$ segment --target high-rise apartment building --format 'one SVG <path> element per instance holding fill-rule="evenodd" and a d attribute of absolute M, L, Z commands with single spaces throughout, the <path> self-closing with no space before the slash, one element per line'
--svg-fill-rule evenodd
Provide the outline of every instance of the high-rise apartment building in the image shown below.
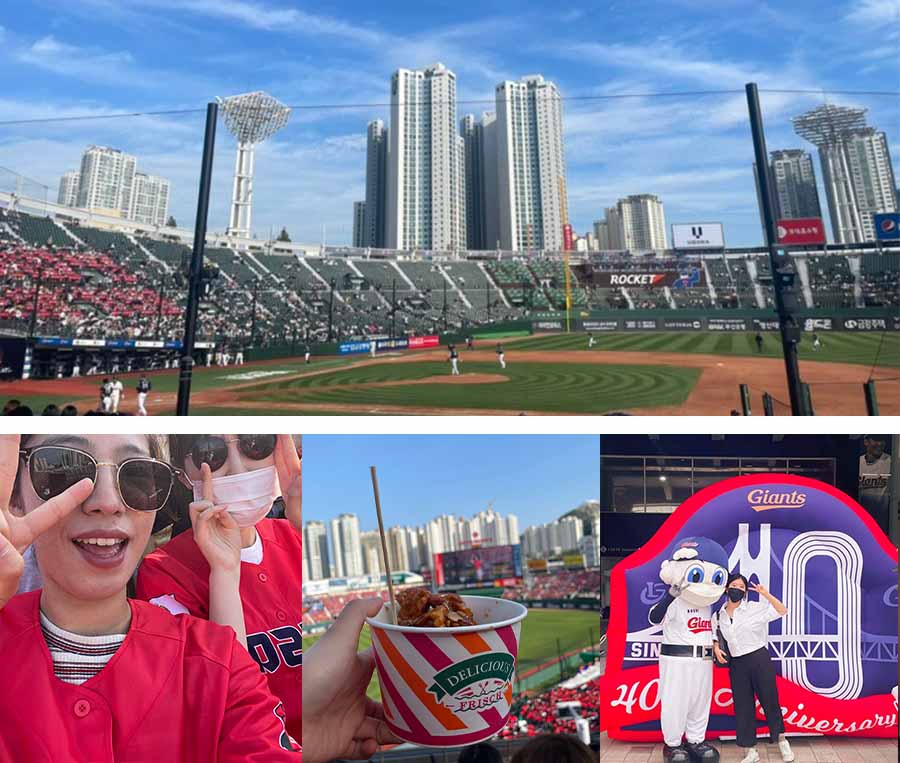
<path fill-rule="evenodd" d="M 360 539 L 359 520 L 355 514 L 343 513 L 330 521 L 332 548 L 334 553 L 333 566 L 334 577 L 351 577 L 363 575 L 363 569 Z"/>
<path fill-rule="evenodd" d="M 561 98 L 556 85 L 538 74 L 515 81 L 504 81 L 495 88 L 497 143 L 497 190 L 499 210 L 498 228 L 501 248 L 516 251 L 535 249 L 558 250 L 563 249 L 563 227 L 568 221 L 565 161 L 563 146 Z"/>
<path fill-rule="evenodd" d="M 385 573 L 381 561 L 381 553 L 380 536 L 377 531 L 360 532 L 360 541 L 363 564 L 363 573 L 367 575 L 379 575 Z"/>
<path fill-rule="evenodd" d="M 128 217 L 131 210 L 131 202 L 136 166 L 136 158 L 116 149 L 100 146 L 90 146 L 82 156 L 77 206 L 89 210 L 116 217 Z"/>
<path fill-rule="evenodd" d="M 63 174 L 60 181 L 57 203 L 68 207 L 73 207 L 77 206 L 79 186 L 80 182 L 80 172 L 72 170 Z"/>
<path fill-rule="evenodd" d="M 824 104 L 793 119 L 795 132 L 818 147 L 823 178 L 835 243 L 857 243 L 876 239 L 872 214 L 897 211 L 896 182 L 885 133 L 867 125 L 865 117 L 866 109 L 843 107 L 832 104 Z"/>
<path fill-rule="evenodd" d="M 770 151 L 770 160 L 768 165 L 769 185 L 772 195 L 772 208 L 776 219 L 793 219 L 815 217 L 821 217 L 821 212 L 813 162 L 810 153 L 797 149 Z M 754 172 L 761 225 L 765 230 L 765 221 L 757 166 L 754 161 Z"/>
<path fill-rule="evenodd" d="M 320 521 L 313 520 L 306 523 L 303 530 L 303 550 L 308 566 L 308 578 L 303 579 L 318 580 L 330 577 L 330 563 L 327 538 L 327 532 L 325 524 Z"/>
<path fill-rule="evenodd" d="M 607 208 L 605 220 L 594 224 L 600 249 L 619 250 L 627 250 L 633 252 L 665 250 L 666 246 L 665 218 L 663 204 L 657 196 L 649 194 L 637 194 L 618 200 L 615 207 Z"/>
<path fill-rule="evenodd" d="M 352 246 L 359 248 L 369 246 L 368 241 L 366 227 L 366 215 L 367 203 L 363 201 L 355 201 L 353 204 L 353 217 Z"/>
<path fill-rule="evenodd" d="M 457 131 L 455 74 L 439 63 L 424 70 L 398 69 L 391 78 L 391 117 L 388 152 L 386 242 L 389 249 L 457 250 L 466 247 L 466 212 L 464 208 L 464 179 L 460 172 L 460 139 Z"/>
<path fill-rule="evenodd" d="M 169 205 L 170 184 L 167 179 L 135 171 L 128 218 L 137 222 L 157 226 L 164 226 L 167 220 Z"/>
<path fill-rule="evenodd" d="M 385 229 L 387 205 L 387 180 L 388 132 L 382 120 L 374 120 L 368 124 L 367 135 L 366 194 L 365 204 L 364 246 L 375 248 L 385 248 L 386 244 Z"/>

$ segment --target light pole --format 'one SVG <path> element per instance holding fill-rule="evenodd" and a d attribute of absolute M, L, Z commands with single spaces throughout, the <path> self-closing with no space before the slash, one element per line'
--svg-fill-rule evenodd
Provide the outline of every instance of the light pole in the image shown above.
<path fill-rule="evenodd" d="M 225 125 L 238 141 L 234 178 L 232 205 L 227 235 L 249 237 L 251 229 L 252 201 L 252 192 L 254 169 L 254 151 L 256 146 L 286 126 L 292 109 L 262 91 L 256 91 L 217 100 L 222 109 Z"/>
<path fill-rule="evenodd" d="M 328 342 L 332 342 L 333 332 L 333 308 L 334 298 L 335 280 L 333 277 L 330 282 L 329 309 L 328 332 Z"/>

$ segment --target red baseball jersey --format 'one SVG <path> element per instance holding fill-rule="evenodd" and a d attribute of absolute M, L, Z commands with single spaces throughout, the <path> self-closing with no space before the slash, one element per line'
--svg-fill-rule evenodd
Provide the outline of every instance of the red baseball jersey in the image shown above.
<path fill-rule="evenodd" d="M 288 731 L 295 740 L 301 740 L 302 713 L 301 709 L 302 631 L 301 535 L 288 520 L 281 519 L 264 519 L 255 526 L 262 544 L 262 559 L 260 563 L 244 561 L 241 565 L 240 588 L 249 652 L 266 676 L 272 693 L 284 703 Z M 209 567 L 194 539 L 192 530 L 187 530 L 145 557 L 139 568 L 136 595 L 146 601 L 163 599 L 155 602 L 176 612 L 172 599 L 193 615 L 205 619 L 209 618 Z"/>
<path fill-rule="evenodd" d="M 129 600 L 133 619 L 122 645 L 99 673 L 81 685 L 73 685 L 57 679 L 39 621 L 40 590 L 15 596 L 0 612 L 0 761 L 121 763 L 223 761 L 231 763 L 299 763 L 301 754 L 286 732 L 281 704 L 272 694 L 256 666 L 228 628 L 192 617 L 174 617 L 147 602 Z"/>

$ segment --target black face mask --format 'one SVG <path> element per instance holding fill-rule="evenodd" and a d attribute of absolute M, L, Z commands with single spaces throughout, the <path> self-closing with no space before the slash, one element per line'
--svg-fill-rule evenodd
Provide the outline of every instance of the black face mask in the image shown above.
<path fill-rule="evenodd" d="M 727 593 L 729 598 L 731 602 L 737 602 L 741 601 L 744 597 L 745 593 L 743 590 L 735 588 L 729 588 Z"/>

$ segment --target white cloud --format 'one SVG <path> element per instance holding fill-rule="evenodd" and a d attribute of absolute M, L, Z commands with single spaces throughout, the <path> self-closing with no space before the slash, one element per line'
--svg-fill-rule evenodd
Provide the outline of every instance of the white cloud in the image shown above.
<path fill-rule="evenodd" d="M 849 21 L 860 24 L 888 24 L 900 22 L 900 0 L 854 0 L 850 4 L 846 17 Z"/>

